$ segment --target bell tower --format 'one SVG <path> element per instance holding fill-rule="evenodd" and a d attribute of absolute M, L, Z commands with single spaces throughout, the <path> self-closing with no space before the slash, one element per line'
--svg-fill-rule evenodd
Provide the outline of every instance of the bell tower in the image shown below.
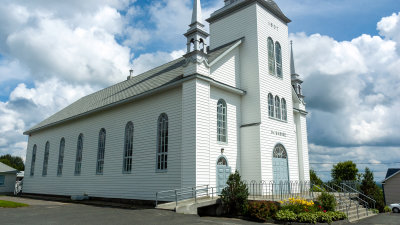
<path fill-rule="evenodd" d="M 304 102 L 304 96 L 302 93 L 302 86 L 301 86 L 303 82 L 299 77 L 301 77 L 296 73 L 295 68 L 293 50 L 293 41 L 290 41 L 291 47 L 291 52 L 290 65 L 291 79 L 291 83 L 294 89 L 300 100 Z"/>
<path fill-rule="evenodd" d="M 206 39 L 209 35 L 204 28 L 204 24 L 202 24 L 202 15 L 201 4 L 200 0 L 193 0 L 193 8 L 191 24 L 188 26 L 190 27 L 184 35 L 187 39 L 187 51 L 185 55 L 186 63 L 184 71 L 184 76 L 196 74 L 209 75 L 209 69 L 207 59 L 207 50 Z"/>

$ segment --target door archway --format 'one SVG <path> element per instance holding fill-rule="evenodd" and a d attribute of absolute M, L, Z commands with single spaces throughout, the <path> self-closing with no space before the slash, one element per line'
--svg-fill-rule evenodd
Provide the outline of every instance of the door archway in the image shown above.
<path fill-rule="evenodd" d="M 287 152 L 283 145 L 282 144 L 278 144 L 274 147 L 273 154 L 273 176 L 274 182 L 276 185 L 275 190 L 278 192 L 290 192 L 290 190 L 288 190 L 289 182 L 289 178 L 288 159 Z"/>
<path fill-rule="evenodd" d="M 225 186 L 231 172 L 231 168 L 228 164 L 228 162 L 225 156 L 222 155 L 218 157 L 216 168 L 217 168 L 217 172 L 216 176 L 217 180 L 216 179 L 217 189 L 217 193 L 219 193 L 220 194 Z"/>

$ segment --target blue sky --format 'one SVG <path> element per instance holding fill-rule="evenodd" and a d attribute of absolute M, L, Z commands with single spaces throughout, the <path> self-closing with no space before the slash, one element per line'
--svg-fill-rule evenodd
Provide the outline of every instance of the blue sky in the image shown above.
<path fill-rule="evenodd" d="M 184 53 L 185 41 L 184 35 L 191 18 L 191 0 L 70 0 L 67 4 L 61 1 L 41 0 L 32 1 L 24 0 L 19 1 L 5 0 L 0 6 L 0 154 L 10 153 L 25 157 L 27 139 L 22 132 L 81 97 L 125 79 L 131 66 L 135 69 L 135 75 L 178 57 Z M 332 0 L 328 1 L 314 0 L 275 0 L 281 9 L 293 22 L 289 24 L 290 39 L 294 40 L 296 68 L 304 80 L 303 89 L 307 100 L 310 162 L 337 162 L 351 159 L 357 162 L 372 163 L 359 165 L 361 171 L 366 165 L 374 171 L 377 180 L 383 179 L 387 167 L 400 167 L 400 150 L 400 121 L 395 112 L 399 110 L 400 84 L 400 3 L 396 0 Z M 202 0 L 204 19 L 215 10 L 223 6 L 223 0 Z M 311 164 L 324 179 L 329 179 L 330 164 Z"/>

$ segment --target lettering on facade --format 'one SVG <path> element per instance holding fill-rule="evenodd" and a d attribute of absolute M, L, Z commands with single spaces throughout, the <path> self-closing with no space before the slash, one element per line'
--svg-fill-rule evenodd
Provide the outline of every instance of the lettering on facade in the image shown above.
<path fill-rule="evenodd" d="M 271 134 L 279 136 L 286 137 L 286 133 L 282 132 L 276 131 L 271 130 Z"/>
<path fill-rule="evenodd" d="M 279 27 L 274 24 L 270 22 L 268 22 L 269 27 L 270 26 L 274 29 L 278 31 L 279 29 Z"/>

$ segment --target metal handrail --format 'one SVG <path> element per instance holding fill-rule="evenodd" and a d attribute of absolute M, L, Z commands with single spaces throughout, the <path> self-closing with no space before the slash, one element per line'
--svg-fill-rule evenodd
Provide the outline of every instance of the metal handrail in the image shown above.
<path fill-rule="evenodd" d="M 358 194 L 363 196 L 364 197 L 365 197 L 373 202 L 374 208 L 375 210 L 376 208 L 375 209 L 376 204 L 376 200 L 375 200 L 372 198 L 358 191 L 344 183 L 342 183 L 342 186 L 345 186 L 346 188 L 350 188 L 349 189 L 354 191 Z"/>
<path fill-rule="evenodd" d="M 178 205 L 178 201 L 182 200 L 180 197 L 191 194 L 191 197 L 195 199 L 195 203 L 197 203 L 197 201 L 198 193 L 203 192 L 205 192 L 208 197 L 210 194 L 209 190 L 211 189 L 211 194 L 213 199 L 214 193 L 214 189 L 217 189 L 214 187 L 209 187 L 209 185 L 199 185 L 201 186 L 190 187 L 186 187 L 179 189 L 174 189 L 156 192 L 156 198 L 155 203 L 157 208 L 160 199 L 171 198 L 175 197 L 174 198 L 176 205 Z M 159 194 L 164 194 L 167 193 L 172 193 L 168 195 L 159 196 L 161 195 Z"/>
<path fill-rule="evenodd" d="M 340 205 L 342 206 L 343 205 L 345 206 L 347 218 L 349 217 L 349 210 L 350 206 L 348 204 L 341 200 L 341 198 L 339 199 L 338 198 L 339 204 Z M 332 193 L 339 193 L 339 197 L 341 197 L 340 194 L 340 193 L 331 187 L 323 183 L 322 185 L 331 190 L 332 191 L 334 192 Z M 324 191 L 326 190 L 324 190 L 317 185 L 313 185 L 315 186 L 321 190 Z M 357 215 L 358 213 L 358 208 L 357 210 Z"/>
<path fill-rule="evenodd" d="M 365 207 L 367 216 L 368 216 L 369 203 L 359 197 L 358 195 L 356 196 L 351 197 L 351 192 L 343 188 L 343 190 L 349 194 L 349 198 L 351 202 L 352 198 L 356 198 L 358 202 L 357 209 L 357 216 L 359 219 L 359 205 L 361 204 Z M 356 191 L 357 195 L 358 193 L 359 192 L 353 189 L 354 188 L 349 187 L 352 190 Z M 359 202 L 361 201 L 362 203 Z"/>

